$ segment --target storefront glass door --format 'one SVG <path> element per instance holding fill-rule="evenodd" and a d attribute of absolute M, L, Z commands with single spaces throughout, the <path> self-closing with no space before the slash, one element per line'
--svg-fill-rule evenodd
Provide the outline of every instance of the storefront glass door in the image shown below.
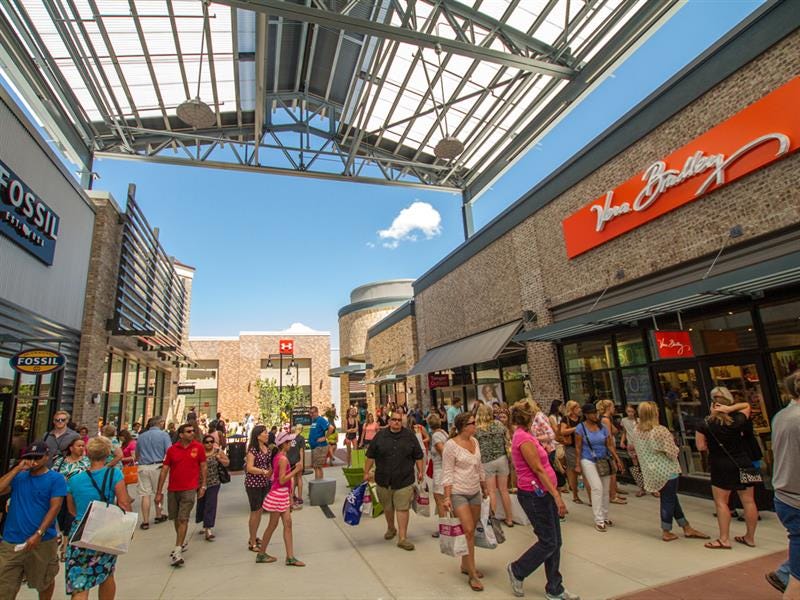
<path fill-rule="evenodd" d="M 679 460 L 684 474 L 697 474 L 707 472 L 707 460 L 696 448 L 695 439 L 695 431 L 708 413 L 707 404 L 698 381 L 697 371 L 694 367 L 681 369 L 658 371 L 658 384 L 665 415 L 665 425 L 674 435 L 680 451 Z"/>

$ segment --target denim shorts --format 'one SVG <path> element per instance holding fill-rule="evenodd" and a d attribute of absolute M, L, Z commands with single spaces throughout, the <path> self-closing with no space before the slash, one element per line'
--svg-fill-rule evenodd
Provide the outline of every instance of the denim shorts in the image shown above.
<path fill-rule="evenodd" d="M 455 492 L 451 494 L 451 500 L 452 508 L 454 509 L 467 504 L 475 506 L 480 506 L 482 501 L 482 495 L 480 491 L 470 495 L 455 493 Z"/>
<path fill-rule="evenodd" d="M 486 477 L 503 476 L 509 476 L 509 466 L 508 459 L 505 455 L 484 464 L 483 465 Z"/>

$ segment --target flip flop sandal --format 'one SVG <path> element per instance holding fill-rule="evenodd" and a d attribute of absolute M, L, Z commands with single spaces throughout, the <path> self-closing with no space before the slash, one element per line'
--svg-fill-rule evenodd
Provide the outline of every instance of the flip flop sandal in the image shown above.
<path fill-rule="evenodd" d="M 300 567 L 304 567 L 307 565 L 301 561 L 294 557 L 289 557 L 291 558 L 287 558 L 285 562 L 286 566 Z"/>
<path fill-rule="evenodd" d="M 256 540 L 254 544 L 250 544 L 249 540 L 248 543 L 248 549 L 251 551 L 255 552 L 259 552 L 261 541 L 260 539 L 256 538 Z"/>
<path fill-rule="evenodd" d="M 140 529 L 143 530 L 148 530 L 150 527 L 149 523 L 144 522 L 146 523 L 140 523 Z"/>
<path fill-rule="evenodd" d="M 573 498 L 573 500 L 572 501 L 577 504 L 584 504 L 584 502 L 579 498 Z"/>
<path fill-rule="evenodd" d="M 610 503 L 624 505 L 622 504 L 627 504 L 627 500 L 624 499 L 619 497 L 615 497 L 610 500 Z"/>
<path fill-rule="evenodd" d="M 469 585 L 472 590 L 477 592 L 481 592 L 484 591 L 483 585 L 481 583 L 478 579 L 474 578 L 470 578 L 469 581 Z"/>
<path fill-rule="evenodd" d="M 168 520 L 168 516 L 167 515 L 163 515 L 159 517 L 155 517 L 154 522 L 158 524 L 161 523 L 162 523 Z"/>
<path fill-rule="evenodd" d="M 269 555 L 265 553 L 258 553 L 256 559 L 256 563 L 272 563 L 277 561 L 276 557 Z"/>
<path fill-rule="evenodd" d="M 646 492 L 641 490 L 637 492 L 636 493 L 635 495 L 637 498 L 645 496 L 648 493 Z"/>
<path fill-rule="evenodd" d="M 671 534 L 662 534 L 662 541 L 667 542 L 675 541 L 675 540 L 679 539 L 677 535 L 673 534 L 669 533 Z"/>
<path fill-rule="evenodd" d="M 710 539 L 710 536 L 707 535 L 700 532 L 695 532 L 697 533 L 687 534 L 684 536 L 688 539 Z"/>
<path fill-rule="evenodd" d="M 714 541 L 704 544 L 704 548 L 715 550 L 732 550 L 732 547 L 724 545 L 719 539 L 714 540 Z"/>
<path fill-rule="evenodd" d="M 476 571 L 477 577 L 480 579 L 484 578 L 484 574 L 481 571 L 477 570 Z M 465 570 L 463 570 L 462 568 L 461 573 L 465 575 L 469 575 L 469 572 Z"/>
<path fill-rule="evenodd" d="M 748 542 L 747 541 L 743 536 L 737 536 L 733 538 L 736 542 L 752 548 L 756 547 L 755 544 L 752 544 Z"/>

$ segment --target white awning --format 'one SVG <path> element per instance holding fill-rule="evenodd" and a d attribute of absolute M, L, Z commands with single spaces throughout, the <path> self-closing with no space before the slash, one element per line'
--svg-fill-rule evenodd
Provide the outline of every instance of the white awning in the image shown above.
<path fill-rule="evenodd" d="M 515 321 L 508 324 L 429 350 L 409 372 L 408 375 L 417 375 L 495 360 L 500 354 L 521 327 L 521 321 Z"/>

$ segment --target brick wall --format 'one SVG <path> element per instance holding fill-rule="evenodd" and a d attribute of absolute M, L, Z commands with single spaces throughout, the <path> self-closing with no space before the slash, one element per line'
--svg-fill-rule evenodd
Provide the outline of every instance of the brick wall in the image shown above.
<path fill-rule="evenodd" d="M 368 369 L 366 375 L 367 380 L 391 373 L 396 374 L 406 374 L 418 360 L 415 320 L 414 316 L 408 316 L 375 336 L 368 338 L 366 352 L 367 362 L 373 365 L 373 369 Z M 410 407 L 419 401 L 420 396 L 419 377 L 412 377 L 407 380 L 407 401 Z M 369 410 L 374 411 L 378 400 L 378 384 L 367 384 L 367 397 Z"/>
<path fill-rule="evenodd" d="M 562 235 L 562 219 L 620 184 L 656 160 L 662 158 L 790 80 L 800 71 L 800 32 L 795 32 L 733 75 L 533 215 L 465 263 L 417 295 L 415 299 L 420 352 L 520 317 L 523 309 L 536 313 L 536 327 L 552 323 L 551 307 L 601 293 L 612 281 L 617 269 L 624 268 L 626 282 L 717 252 L 732 226 L 741 225 L 745 234 L 736 240 L 738 244 L 800 222 L 800 191 L 796 184 L 796 174 L 800 168 L 799 152 L 619 237 L 572 260 L 568 260 Z M 557 358 L 553 344 L 528 344 L 528 359 L 534 395 L 544 404 L 562 397 Z"/>
<path fill-rule="evenodd" d="M 256 381 L 260 376 L 261 361 L 278 352 L 279 339 L 293 339 L 295 346 L 294 358 L 311 360 L 312 403 L 324 409 L 331 404 L 329 371 L 330 365 L 330 339 L 329 335 L 255 334 L 242 334 L 237 338 L 201 339 L 189 339 L 187 353 L 195 360 L 219 360 L 218 381 L 218 410 L 229 419 L 240 420 L 246 412 L 258 414 Z"/>

